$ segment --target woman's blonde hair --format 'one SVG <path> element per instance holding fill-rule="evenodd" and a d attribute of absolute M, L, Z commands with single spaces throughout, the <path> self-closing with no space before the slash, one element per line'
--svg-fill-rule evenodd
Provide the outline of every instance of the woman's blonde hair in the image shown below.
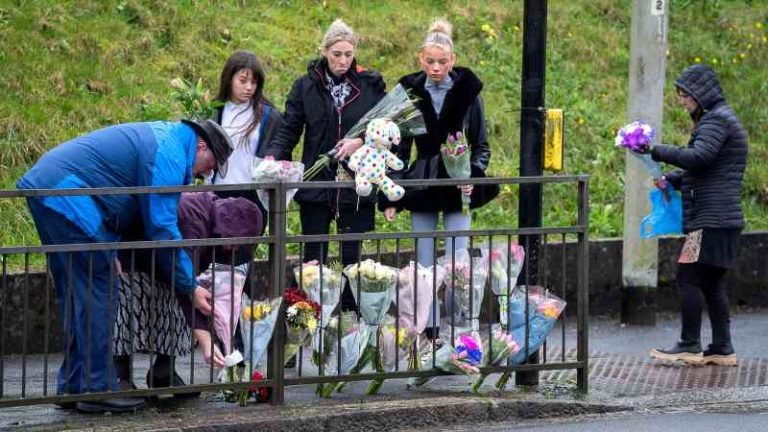
<path fill-rule="evenodd" d="M 351 27 L 350 27 L 341 19 L 336 19 L 329 27 L 323 39 L 321 46 L 319 48 L 321 52 L 339 41 L 346 41 L 350 43 L 355 47 L 357 46 L 358 38 Z"/>
<path fill-rule="evenodd" d="M 422 49 L 432 46 L 437 46 L 449 52 L 453 52 L 452 29 L 452 25 L 446 20 L 441 18 L 432 22 L 427 33 L 427 35 L 422 45 Z"/>

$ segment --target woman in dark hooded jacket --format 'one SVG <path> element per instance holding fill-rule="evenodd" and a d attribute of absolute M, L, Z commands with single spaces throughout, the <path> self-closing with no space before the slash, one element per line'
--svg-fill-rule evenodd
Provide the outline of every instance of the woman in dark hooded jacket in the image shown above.
<path fill-rule="evenodd" d="M 686 238 L 678 263 L 677 274 L 677 285 L 682 297 L 682 325 L 681 340 L 669 349 L 653 349 L 650 354 L 654 358 L 672 361 L 680 360 L 693 364 L 737 365 L 737 359 L 731 340 L 728 295 L 723 281 L 727 270 L 734 267 L 737 259 L 740 234 L 744 226 L 741 202 L 741 196 L 748 151 L 746 130 L 726 100 L 714 71 L 705 65 L 696 64 L 686 69 L 675 82 L 678 100 L 690 114 L 695 127 L 686 148 L 659 144 L 648 149 L 654 160 L 668 163 L 679 168 L 663 176 L 659 185 L 662 188 L 665 181 L 681 192 L 683 201 L 683 228 Z M 702 292 L 706 299 L 712 328 L 712 342 L 702 354 L 700 339 L 702 307 Z"/>
<path fill-rule="evenodd" d="M 363 145 L 362 138 L 344 139 L 348 130 L 385 95 L 385 85 L 380 73 L 365 70 L 357 64 L 354 57 L 357 39 L 352 29 L 339 19 L 332 23 L 325 36 L 321 47 L 322 57 L 309 63 L 307 73 L 295 81 L 285 106 L 284 124 L 277 132 L 266 153 L 280 160 L 289 160 L 303 132 L 304 136 L 301 161 L 307 169 L 314 164 L 320 156 L 336 148 L 335 162 L 311 180 L 316 181 L 351 180 L 353 175 L 343 165 L 342 161 Z M 297 191 L 295 199 L 299 205 L 302 234 L 328 234 L 332 220 L 336 220 L 337 232 L 342 233 L 360 233 L 374 229 L 374 198 L 358 198 L 353 189 L 306 189 Z M 323 262 L 328 258 L 328 242 L 304 244 L 304 261 L 317 260 Z M 342 242 L 341 251 L 342 264 L 349 264 L 357 261 L 361 246 L 359 241 Z M 343 310 L 355 310 L 354 298 L 349 288 L 345 287 L 341 301 Z"/>

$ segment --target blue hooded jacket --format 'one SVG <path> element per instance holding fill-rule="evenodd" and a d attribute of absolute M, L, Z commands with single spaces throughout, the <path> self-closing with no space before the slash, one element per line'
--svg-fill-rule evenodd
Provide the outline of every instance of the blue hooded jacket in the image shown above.
<path fill-rule="evenodd" d="M 192 128 L 182 123 L 160 122 L 122 124 L 104 128 L 63 143 L 46 153 L 17 183 L 18 189 L 54 189 L 153 186 L 178 186 L 190 184 L 192 180 L 192 169 L 196 154 L 197 138 Z M 74 196 L 52 196 L 40 198 L 43 205 L 61 214 L 78 227 L 95 242 L 118 242 L 123 234 L 139 217 L 144 224 L 146 237 L 151 240 L 178 240 L 182 238 L 177 225 L 177 212 L 180 193 L 161 194 Z M 177 291 L 190 293 L 196 286 L 190 258 L 184 250 L 179 248 L 157 249 L 160 268 L 169 279 L 173 276 Z M 174 250 L 178 254 L 172 274 L 167 270 L 172 268 Z"/>

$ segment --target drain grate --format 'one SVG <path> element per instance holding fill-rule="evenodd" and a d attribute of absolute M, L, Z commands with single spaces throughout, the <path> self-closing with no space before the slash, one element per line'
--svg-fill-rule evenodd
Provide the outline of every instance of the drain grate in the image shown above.
<path fill-rule="evenodd" d="M 687 366 L 680 364 L 671 364 L 659 362 L 644 356 L 597 353 L 590 354 L 590 386 L 620 396 L 653 395 L 681 391 L 716 388 L 741 388 L 768 385 L 768 359 L 758 358 L 740 359 L 738 366 Z M 575 371 L 552 371 L 542 373 L 542 379 L 554 382 L 575 380 Z M 560 360 L 560 353 L 553 351 L 547 357 Z M 568 350 L 566 359 L 575 358 L 575 351 Z"/>

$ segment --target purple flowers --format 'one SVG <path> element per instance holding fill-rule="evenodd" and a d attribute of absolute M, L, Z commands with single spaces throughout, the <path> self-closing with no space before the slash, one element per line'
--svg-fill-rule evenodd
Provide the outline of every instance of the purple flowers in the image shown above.
<path fill-rule="evenodd" d="M 619 130 L 615 139 L 615 145 L 619 147 L 623 147 L 635 152 L 642 153 L 651 143 L 656 133 L 654 129 L 649 125 L 642 122 L 636 121 L 625 126 Z"/>

